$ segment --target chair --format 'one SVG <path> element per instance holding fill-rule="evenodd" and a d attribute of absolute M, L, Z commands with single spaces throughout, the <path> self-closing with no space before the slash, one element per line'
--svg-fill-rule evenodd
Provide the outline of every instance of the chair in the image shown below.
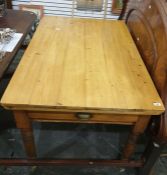
<path fill-rule="evenodd" d="M 167 108 L 167 21 L 167 3 L 162 0 L 157 1 L 155 0 L 131 0 L 127 1 L 121 14 L 120 19 L 124 19 L 135 42 L 138 49 L 149 72 L 162 99 Z M 152 119 L 149 130 L 151 134 L 150 142 L 145 152 L 144 156 L 146 159 L 145 166 L 141 170 L 140 174 L 148 174 L 154 164 L 160 155 L 162 150 L 167 143 L 167 114 L 166 112 L 159 117 L 161 118 Z"/>

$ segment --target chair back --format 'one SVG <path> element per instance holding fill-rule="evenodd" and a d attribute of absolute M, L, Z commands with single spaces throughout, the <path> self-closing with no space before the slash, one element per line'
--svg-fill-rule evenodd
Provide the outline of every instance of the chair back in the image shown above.
<path fill-rule="evenodd" d="M 129 0 L 126 4 L 122 13 L 122 17 L 125 21 L 134 40 L 139 51 L 146 66 L 163 101 L 167 108 L 167 4 L 166 0 Z M 167 112 L 160 117 L 160 126 L 157 134 L 158 138 L 161 142 L 167 142 Z"/>

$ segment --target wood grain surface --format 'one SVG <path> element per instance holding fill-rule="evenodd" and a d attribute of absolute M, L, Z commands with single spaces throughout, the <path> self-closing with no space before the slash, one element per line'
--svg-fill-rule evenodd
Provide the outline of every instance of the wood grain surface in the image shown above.
<path fill-rule="evenodd" d="M 1 103 L 5 108 L 11 109 L 57 111 L 71 111 L 75 112 L 84 111 L 90 111 L 106 113 L 130 114 L 153 115 L 159 114 L 163 112 L 164 108 L 163 104 L 140 56 L 137 49 L 125 24 L 121 21 L 113 21 L 55 17 L 44 17 L 41 22 L 26 52 L 7 89 L 2 98 Z"/>

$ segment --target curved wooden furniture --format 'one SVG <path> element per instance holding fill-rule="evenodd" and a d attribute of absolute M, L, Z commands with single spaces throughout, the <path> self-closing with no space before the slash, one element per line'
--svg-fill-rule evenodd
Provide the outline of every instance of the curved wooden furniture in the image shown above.
<path fill-rule="evenodd" d="M 128 1 L 125 17 L 127 25 L 134 40 L 141 55 L 154 82 L 163 101 L 167 106 L 167 98 L 166 100 L 167 94 L 166 92 L 167 88 L 167 32 L 167 2 L 164 0 L 157 1 L 155 0 L 139 0 L 133 1 Z M 165 113 L 161 117 L 160 126 L 157 137 L 160 139 L 158 141 L 167 142 L 167 118 Z"/>
<path fill-rule="evenodd" d="M 125 20 L 131 34 L 133 38 L 147 68 L 152 78 L 163 101 L 167 108 L 167 1 L 165 0 L 129 0 L 126 5 L 122 14 L 122 15 Z M 151 156 L 148 158 L 148 162 L 149 166 L 154 163 L 156 158 L 160 155 L 161 150 L 167 142 L 167 114 L 166 112 L 161 115 L 160 119 L 152 119 L 151 127 L 153 135 L 152 141 L 148 148 Z M 148 166 L 146 169 L 149 170 Z M 154 146 L 157 145 L 157 148 Z"/>

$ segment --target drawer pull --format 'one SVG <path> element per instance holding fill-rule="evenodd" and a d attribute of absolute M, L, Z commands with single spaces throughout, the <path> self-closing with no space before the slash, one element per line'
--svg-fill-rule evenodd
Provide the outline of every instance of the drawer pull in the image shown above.
<path fill-rule="evenodd" d="M 88 120 L 92 117 L 91 114 L 87 113 L 77 113 L 76 116 L 78 119 L 83 120 Z"/>

